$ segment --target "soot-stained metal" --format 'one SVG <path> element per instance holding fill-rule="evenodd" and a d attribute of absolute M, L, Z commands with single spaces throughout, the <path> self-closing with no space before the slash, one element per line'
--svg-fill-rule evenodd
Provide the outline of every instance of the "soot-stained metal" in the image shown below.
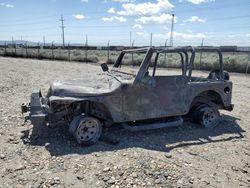
<path fill-rule="evenodd" d="M 204 125 L 210 126 L 213 122 L 219 109 L 232 110 L 234 106 L 231 104 L 232 92 L 232 83 L 229 79 L 229 74 L 223 70 L 223 61 L 222 54 L 219 48 L 210 47 L 208 48 L 178 47 L 174 48 L 156 48 L 155 47 L 138 49 L 126 50 L 122 51 L 110 71 L 106 64 L 101 66 L 105 72 L 97 74 L 95 82 L 88 82 L 81 80 L 66 80 L 56 81 L 52 83 L 45 98 L 40 92 L 31 94 L 31 101 L 27 104 L 22 104 L 22 113 L 29 112 L 28 117 L 33 124 L 44 124 L 52 127 L 63 124 L 67 124 L 73 127 L 71 133 L 81 135 L 76 137 L 78 143 L 84 143 L 89 144 L 95 142 L 100 130 L 96 128 L 100 125 L 111 124 L 117 123 L 122 124 L 130 130 L 140 130 L 140 128 L 133 128 L 143 124 L 144 129 L 148 129 L 148 127 L 163 128 L 163 124 L 174 125 L 182 124 L 182 117 L 195 114 L 201 116 L 200 120 Z M 192 76 L 195 56 L 196 52 L 213 53 L 217 53 L 219 58 L 219 68 L 211 71 L 207 78 Z M 181 64 L 181 75 L 158 75 L 159 54 L 179 53 Z M 124 55 L 132 53 L 144 54 L 144 57 L 138 68 L 137 73 L 122 70 Z M 90 125 L 94 125 L 93 131 L 88 132 Z M 90 123 L 86 124 L 86 116 Z M 86 128 L 79 129 L 79 125 Z M 203 111 L 209 108 L 210 111 Z M 91 137 L 91 133 L 96 136 Z M 148 70 L 153 69 L 152 73 Z"/>

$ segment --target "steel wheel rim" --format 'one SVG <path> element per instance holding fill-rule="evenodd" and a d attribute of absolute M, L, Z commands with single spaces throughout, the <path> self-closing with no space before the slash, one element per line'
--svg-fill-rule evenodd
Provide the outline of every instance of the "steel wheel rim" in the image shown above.
<path fill-rule="evenodd" d="M 214 125 L 214 122 L 216 122 L 217 116 L 218 116 L 216 112 L 212 108 L 208 108 L 203 114 L 202 120 L 205 127 L 210 127 Z"/>
<path fill-rule="evenodd" d="M 85 142 L 90 140 L 93 139 L 98 132 L 98 122 L 94 119 L 85 119 L 87 120 L 83 120 L 80 122 L 76 132 L 77 138 L 80 142 Z"/>

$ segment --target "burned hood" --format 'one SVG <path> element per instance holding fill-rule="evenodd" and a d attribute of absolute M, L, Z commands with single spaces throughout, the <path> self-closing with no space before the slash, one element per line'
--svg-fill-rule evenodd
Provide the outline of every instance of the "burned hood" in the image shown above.
<path fill-rule="evenodd" d="M 80 79 L 62 80 L 53 82 L 50 87 L 47 98 L 48 97 L 52 96 L 71 97 L 78 97 L 95 96 L 109 93 L 114 91 L 118 89 L 122 83 L 118 80 L 112 77 L 102 74 L 104 75 L 100 75 L 93 77 L 95 78 L 91 77 L 88 79 Z"/>

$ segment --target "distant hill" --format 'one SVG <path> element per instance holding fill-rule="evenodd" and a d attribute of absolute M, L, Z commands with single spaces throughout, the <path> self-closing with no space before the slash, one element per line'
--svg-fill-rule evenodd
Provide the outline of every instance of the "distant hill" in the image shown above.
<path fill-rule="evenodd" d="M 22 40 L 24 41 L 18 40 L 13 41 L 17 44 L 21 44 L 25 45 L 26 42 L 27 42 L 27 45 L 30 46 L 37 46 L 37 42 L 29 41 L 27 41 Z M 0 45 L 4 45 L 6 41 L 6 44 L 12 44 L 12 41 L 11 40 L 3 41 L 5 40 L 0 40 Z M 83 46 L 86 44 L 80 43 L 70 43 L 71 46 Z M 62 43 L 54 43 L 54 45 L 58 46 L 62 46 Z M 47 43 L 45 44 L 47 45 L 51 45 L 51 42 Z M 42 41 L 41 43 L 40 41 L 40 45 L 43 45 Z M 68 44 L 69 43 L 64 44 L 67 46 Z"/>
<path fill-rule="evenodd" d="M 26 41 L 27 43 L 27 45 L 30 46 L 34 46 L 38 44 L 36 43 L 31 41 L 27 41 L 15 40 L 14 42 L 17 44 L 21 44 L 25 45 Z M 6 41 L 0 40 L 0 45 L 4 45 L 5 43 L 8 44 L 12 44 L 12 41 Z"/>

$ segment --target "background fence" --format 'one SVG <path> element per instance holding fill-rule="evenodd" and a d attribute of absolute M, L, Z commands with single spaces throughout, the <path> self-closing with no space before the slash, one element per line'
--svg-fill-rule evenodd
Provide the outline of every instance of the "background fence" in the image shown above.
<path fill-rule="evenodd" d="M 100 61 L 109 63 L 110 64 L 114 63 L 116 59 L 122 50 L 132 48 L 126 46 L 81 46 L 71 45 L 69 44 L 65 47 L 51 43 L 50 45 L 40 45 L 38 42 L 37 45 L 32 45 L 28 46 L 26 42 L 26 44 L 10 44 L 0 45 L 0 55 L 3 56 L 14 57 L 31 58 L 44 59 L 57 60 L 76 61 L 81 62 L 96 63 Z M 223 53 L 224 66 L 225 70 L 232 72 L 250 73 L 250 47 L 224 46 L 220 46 Z M 217 54 L 213 53 L 197 53 L 195 60 L 194 67 L 196 69 L 206 70 L 210 70 L 218 67 L 218 59 Z M 159 58 L 159 67 L 165 67 L 178 68 L 180 64 L 179 54 L 168 54 Z M 143 55 L 133 54 L 135 55 L 130 54 L 124 57 L 125 61 L 125 64 L 132 65 L 139 65 L 142 60 Z M 137 48 L 139 47 L 132 47 Z"/>

